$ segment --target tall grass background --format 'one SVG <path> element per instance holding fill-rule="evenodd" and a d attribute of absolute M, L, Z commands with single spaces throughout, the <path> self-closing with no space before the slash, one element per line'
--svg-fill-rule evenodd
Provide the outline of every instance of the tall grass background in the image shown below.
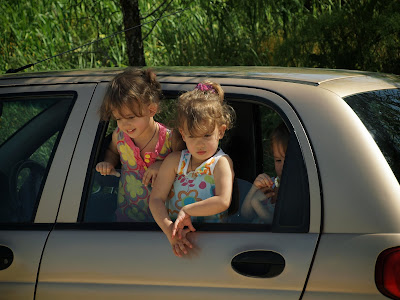
<path fill-rule="evenodd" d="M 145 16 L 142 29 L 146 62 L 148 66 L 174 66 L 261 65 L 342 68 L 385 72 L 400 74 L 400 0 L 255 0 L 251 1 L 231 0 L 175 0 L 170 2 L 167 10 L 161 15 L 161 10 L 152 13 L 163 0 L 139 0 L 141 16 Z M 9 69 L 44 60 L 51 56 L 106 37 L 124 29 L 121 8 L 118 0 L 33 0 L 29 1 L 15 0 L 1 0 L 0 5 L 0 31 L 0 73 Z M 26 71 L 110 67 L 123 67 L 128 64 L 124 32 L 36 65 Z M 170 15 L 182 9 L 186 10 Z"/>
<path fill-rule="evenodd" d="M 91 0 L 75 3 L 68 1 L 57 1 L 39 0 L 25 1 L 3 0 L 1 4 L 0 25 L 2 34 L 0 38 L 0 66 L 3 71 L 43 60 L 55 55 L 102 38 L 111 33 L 122 30 L 122 16 L 119 6 L 113 1 L 95 1 Z M 123 65 L 126 60 L 125 49 L 126 48 L 124 35 L 121 34 L 76 50 L 71 53 L 59 56 L 36 65 L 28 70 L 35 71 L 84 68 L 111 67 Z"/>

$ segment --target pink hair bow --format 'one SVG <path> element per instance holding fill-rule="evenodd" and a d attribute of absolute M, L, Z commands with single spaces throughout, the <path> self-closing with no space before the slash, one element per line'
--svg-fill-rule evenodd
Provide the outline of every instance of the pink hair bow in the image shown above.
<path fill-rule="evenodd" d="M 210 91 L 212 93 L 216 93 L 216 92 L 213 86 L 209 84 L 200 83 L 194 88 L 201 91 Z"/>

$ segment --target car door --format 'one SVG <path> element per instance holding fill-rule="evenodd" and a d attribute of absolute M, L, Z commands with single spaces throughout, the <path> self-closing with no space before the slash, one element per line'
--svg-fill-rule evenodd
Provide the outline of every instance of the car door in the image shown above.
<path fill-rule="evenodd" d="M 321 206 L 318 175 L 310 146 L 301 121 L 286 100 L 262 87 L 250 88 L 238 81 L 232 82 L 227 78 L 219 78 L 227 97 L 236 109 L 239 124 L 231 139 L 230 154 L 239 169 L 235 169 L 239 190 L 238 200 L 242 201 L 258 172 L 262 170 L 263 149 L 259 141 L 262 137 L 258 122 L 269 118 L 262 111 L 271 109 L 284 120 L 291 132 L 291 140 L 283 173 L 282 188 L 286 185 L 292 187 L 279 196 L 273 224 L 256 224 L 251 221 L 240 219 L 240 210 L 225 224 L 195 224 L 197 231 L 189 235 L 195 247 L 187 257 L 179 258 L 174 256 L 167 239 L 155 223 L 116 223 L 106 217 L 95 220 L 87 218 L 89 207 L 100 210 L 104 199 L 97 198 L 95 203 L 90 204 L 90 196 L 99 189 L 94 182 L 99 178 L 93 168 L 101 151 L 97 143 L 105 130 L 99 122 L 97 112 L 106 88 L 106 83 L 98 86 L 84 123 L 74 155 L 65 187 L 55 229 L 51 232 L 44 253 L 39 275 L 36 299 L 158 299 L 162 298 L 187 299 L 219 298 L 240 299 L 299 299 L 305 286 L 319 235 Z M 187 78 L 160 78 L 166 97 L 177 97 L 181 91 L 193 89 L 199 77 L 192 82 Z M 114 193 L 112 188 L 107 190 L 111 200 Z"/>
<path fill-rule="evenodd" d="M 54 225 L 66 177 L 81 124 L 89 103 L 95 84 L 77 85 L 24 85 L 23 80 L 17 82 L 9 82 L 12 87 L 8 87 L 3 81 L 0 90 L 0 105 L 1 109 L 0 130 L 0 267 L 0 299 L 12 300 L 17 299 L 34 299 L 37 277 L 40 267 L 41 258 L 48 236 Z"/>

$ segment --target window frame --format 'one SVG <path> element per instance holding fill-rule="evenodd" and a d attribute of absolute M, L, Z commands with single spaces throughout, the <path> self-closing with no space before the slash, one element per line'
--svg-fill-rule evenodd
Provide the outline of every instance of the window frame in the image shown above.
<path fill-rule="evenodd" d="M 84 215 L 88 197 L 92 184 L 94 168 L 100 154 L 100 148 L 105 133 L 107 129 L 108 123 L 103 121 L 98 124 L 96 135 L 90 158 L 89 167 L 87 170 L 85 182 L 79 209 L 78 218 L 79 228 L 92 229 L 121 230 L 147 231 L 160 230 L 157 224 L 154 222 L 104 223 L 84 223 Z M 281 222 L 274 221 L 273 225 L 264 224 L 222 223 L 219 224 L 201 223 L 194 224 L 198 230 L 211 231 L 232 231 L 277 232 L 309 232 L 310 224 L 310 195 L 309 191 L 310 187 L 308 187 L 308 197 L 304 206 L 307 214 L 302 218 L 302 223 L 297 226 L 287 226 Z M 226 91 L 225 98 L 229 101 L 235 101 L 252 104 L 266 106 L 273 110 L 280 115 L 283 121 L 290 127 L 290 131 L 294 132 L 288 117 L 277 103 L 264 96 L 233 92 Z M 173 90 L 166 89 L 163 94 L 168 98 L 177 98 L 182 90 L 172 89 Z M 263 149 L 254 152 L 258 159 L 262 161 L 262 155 Z M 271 93 L 276 97 L 288 104 L 288 101 L 275 93 Z M 297 154 L 302 154 L 301 146 L 296 138 L 298 147 Z M 280 212 L 285 210 L 278 205 L 276 211 Z M 306 181 L 308 185 L 308 174 L 305 172 Z M 303 164 L 307 171 L 305 162 L 303 157 Z M 261 140 L 259 145 L 262 147 Z"/>

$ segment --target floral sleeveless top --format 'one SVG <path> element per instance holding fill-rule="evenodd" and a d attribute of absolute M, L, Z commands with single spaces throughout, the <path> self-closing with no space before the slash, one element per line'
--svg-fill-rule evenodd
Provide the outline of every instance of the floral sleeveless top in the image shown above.
<path fill-rule="evenodd" d="M 186 205 L 207 199 L 215 195 L 215 184 L 213 172 L 216 165 L 219 159 L 226 154 L 220 149 L 216 154 L 204 162 L 195 170 L 187 173 L 191 155 L 187 149 L 182 151 L 176 177 L 172 188 L 168 198 L 167 207 L 169 215 L 173 221 L 175 220 L 181 208 Z M 220 222 L 226 214 L 226 212 L 215 215 L 202 217 L 192 217 L 192 221 L 199 222 Z"/>
<path fill-rule="evenodd" d="M 172 132 L 162 124 L 158 123 L 159 128 L 158 139 L 154 152 L 146 152 L 143 160 L 140 154 L 140 149 L 136 146 L 131 138 L 126 134 L 118 129 L 118 133 L 117 148 L 120 154 L 121 168 L 121 175 L 119 183 L 118 198 L 118 207 L 116 212 L 117 222 L 138 222 L 142 221 L 145 222 L 154 220 L 149 208 L 149 202 L 151 186 L 146 186 L 142 184 L 142 178 L 148 166 L 159 160 L 164 160 L 167 155 L 172 152 Z"/>

